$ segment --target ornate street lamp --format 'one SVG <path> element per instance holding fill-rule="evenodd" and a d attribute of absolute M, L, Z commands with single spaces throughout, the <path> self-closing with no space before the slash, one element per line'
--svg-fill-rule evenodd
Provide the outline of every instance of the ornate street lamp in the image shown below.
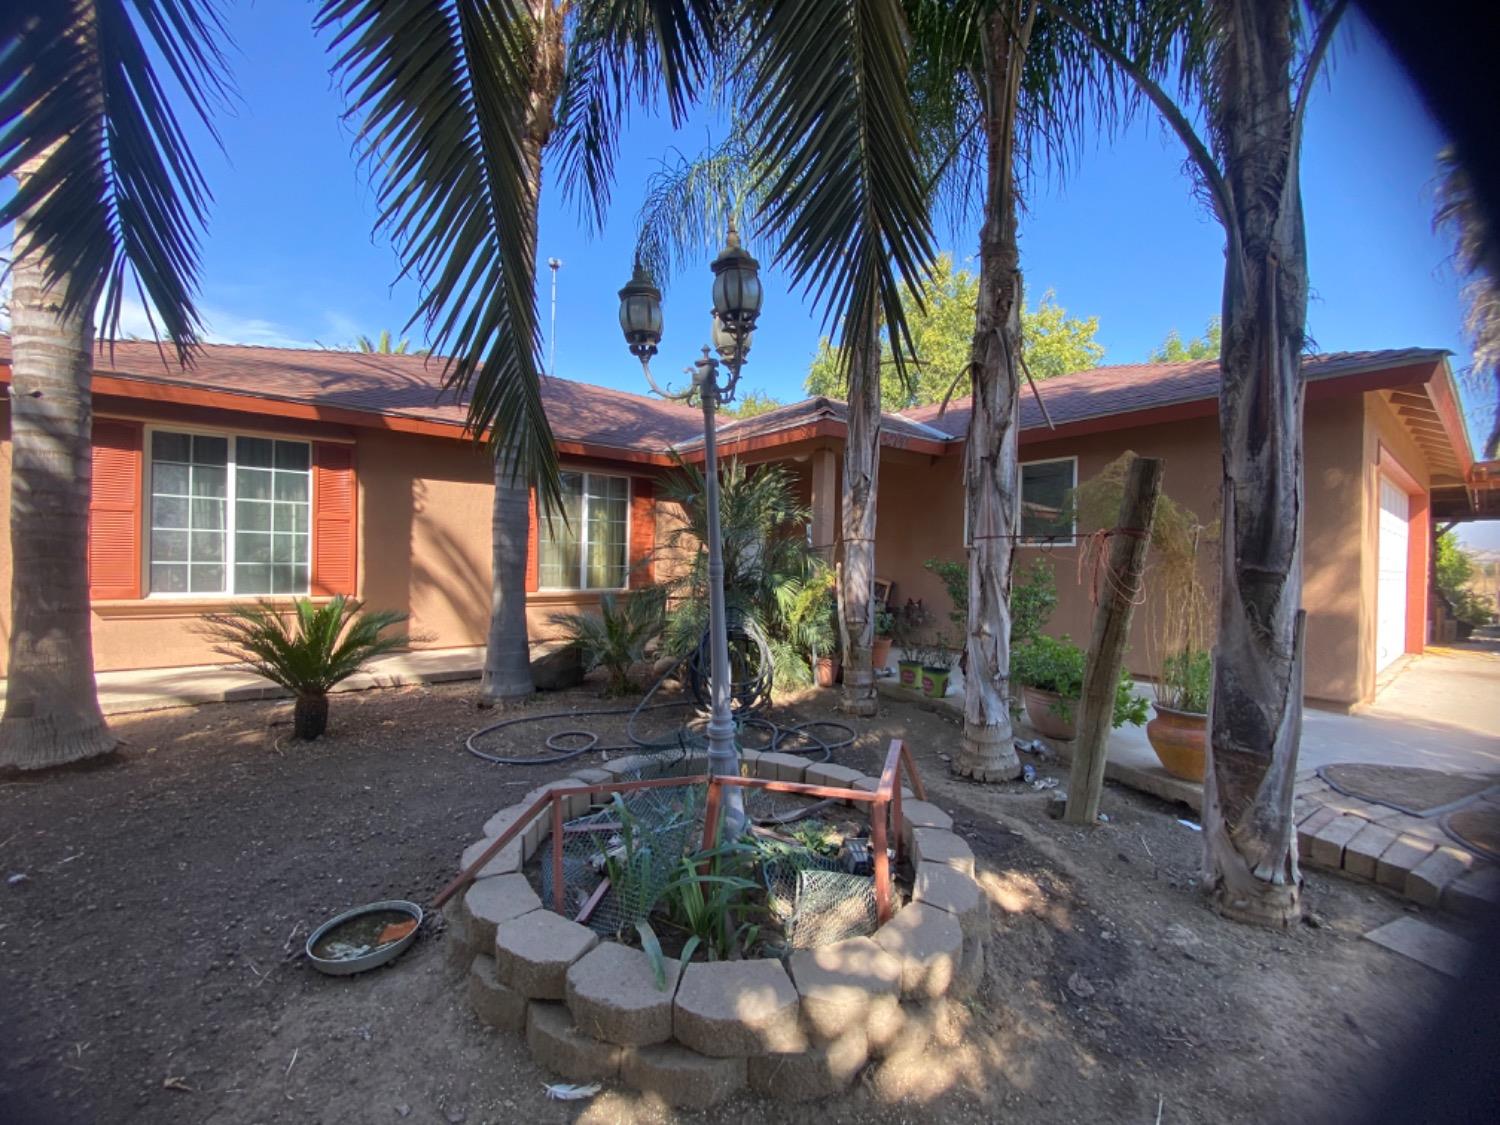
<path fill-rule="evenodd" d="M 661 293 L 637 260 L 631 281 L 620 292 L 620 321 L 630 352 L 639 358 L 651 390 L 665 398 L 687 400 L 696 395 L 702 404 L 704 420 L 706 510 L 708 542 L 708 576 L 710 607 L 711 711 L 707 727 L 709 769 L 712 774 L 738 776 L 740 764 L 731 709 L 731 691 L 720 518 L 715 416 L 718 407 L 733 401 L 743 362 L 747 359 L 762 300 L 757 261 L 740 246 L 737 232 L 731 219 L 724 248 L 711 265 L 714 273 L 712 342 L 728 368 L 728 377 L 721 382 L 719 366 L 707 347 L 691 369 L 693 387 L 676 393 L 658 386 L 648 364 L 662 338 Z M 737 839 L 748 823 L 739 787 L 727 787 L 723 812 L 723 828 L 729 839 Z"/>

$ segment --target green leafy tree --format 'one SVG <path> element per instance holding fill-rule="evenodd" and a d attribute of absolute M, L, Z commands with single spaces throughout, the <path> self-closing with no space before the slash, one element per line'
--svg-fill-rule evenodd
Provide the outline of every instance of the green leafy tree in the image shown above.
<path fill-rule="evenodd" d="M 904 296 L 914 349 L 912 378 L 903 380 L 889 354 L 888 343 L 883 347 L 881 389 L 884 408 L 895 411 L 942 401 L 949 393 L 964 394 L 979 285 L 975 273 L 956 267 L 950 253 L 938 256 L 931 275 Z M 1023 355 L 1033 377 L 1039 380 L 1097 366 L 1105 348 L 1097 342 L 1098 317 L 1070 317 L 1049 289 L 1035 308 L 1022 310 Z M 839 355 L 827 337 L 821 340 L 804 384 L 808 394 L 842 399 L 845 390 Z"/>
<path fill-rule="evenodd" d="M 1435 582 L 1459 622 L 1471 627 L 1489 624 L 1495 617 L 1494 603 L 1474 588 L 1474 579 L 1481 574 L 1481 566 L 1472 554 L 1461 546 L 1454 531 L 1448 530 L 1438 537 L 1434 562 Z"/>
<path fill-rule="evenodd" d="M 1163 343 L 1148 355 L 1148 361 L 1154 363 L 1180 362 L 1219 357 L 1222 331 L 1220 318 L 1216 316 L 1209 321 L 1203 336 L 1184 342 L 1176 328 L 1170 330 Z"/>
<path fill-rule="evenodd" d="M 760 390 L 750 390 L 737 396 L 735 401 L 722 409 L 722 413 L 736 419 L 744 419 L 758 416 L 776 409 L 784 404 L 768 393 Z"/>

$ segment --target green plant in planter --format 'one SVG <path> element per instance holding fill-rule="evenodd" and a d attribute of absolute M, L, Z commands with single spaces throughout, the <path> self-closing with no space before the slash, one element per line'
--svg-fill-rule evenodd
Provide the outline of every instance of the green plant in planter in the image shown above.
<path fill-rule="evenodd" d="M 689 936 L 681 959 L 685 962 L 700 945 L 711 960 L 727 960 L 748 951 L 759 935 L 759 925 L 746 919 L 756 909 L 750 894 L 760 891 L 760 884 L 748 875 L 759 852 L 753 845 L 734 842 L 684 857 L 661 897 L 665 923 Z"/>
<path fill-rule="evenodd" d="M 1011 647 L 1011 677 L 1021 683 L 1038 690 L 1055 693 L 1061 698 L 1049 709 L 1065 721 L 1072 721 L 1073 706 L 1081 697 L 1086 661 L 1085 651 L 1065 637 L 1058 639 L 1043 633 Z M 1123 668 L 1113 704 L 1112 725 L 1118 727 L 1125 724 L 1142 725 L 1147 719 L 1147 700 L 1134 692 L 1133 681 Z"/>
<path fill-rule="evenodd" d="M 620 599 L 608 594 L 601 597 L 598 614 L 572 613 L 559 615 L 557 621 L 565 638 L 580 648 L 586 671 L 603 666 L 607 670 L 609 678 L 606 694 L 612 696 L 626 695 L 638 690 L 630 677 L 633 667 L 644 659 L 647 646 L 660 635 L 665 622 L 663 590 L 658 587 L 640 590 Z"/>
<path fill-rule="evenodd" d="M 894 638 L 893 630 L 896 616 L 889 609 L 880 609 L 875 612 L 874 631 L 876 636 Z"/>
<path fill-rule="evenodd" d="M 1212 679 L 1212 657 L 1209 652 L 1199 649 L 1182 649 L 1168 654 L 1163 659 L 1156 694 L 1158 705 L 1172 710 L 1202 715 L 1207 713 Z"/>
<path fill-rule="evenodd" d="M 381 635 L 386 629 L 407 621 L 407 614 L 385 611 L 365 611 L 360 600 L 340 595 L 319 606 L 308 598 L 295 599 L 291 613 L 265 600 L 206 617 L 202 632 L 217 642 L 214 650 L 248 666 L 250 670 L 294 694 L 293 738 L 315 741 L 327 728 L 328 691 L 379 655 L 410 645 L 411 638 L 405 633 Z"/>

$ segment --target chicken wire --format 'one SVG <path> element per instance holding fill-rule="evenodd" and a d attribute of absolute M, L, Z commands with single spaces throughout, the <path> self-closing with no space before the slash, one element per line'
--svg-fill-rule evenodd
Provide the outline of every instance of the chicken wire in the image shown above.
<path fill-rule="evenodd" d="M 636 923 L 646 919 L 671 880 L 682 858 L 696 849 L 700 839 L 706 784 L 652 787 L 620 794 L 618 801 L 565 825 L 562 863 L 565 915 L 575 919 L 606 879 L 610 884 L 584 921 L 594 932 L 607 936 L 633 930 Z M 540 872 L 544 902 L 553 903 L 553 864 L 544 860 Z"/>
<path fill-rule="evenodd" d="M 873 877 L 848 873 L 839 859 L 820 855 L 807 848 L 786 846 L 762 864 L 762 878 L 767 890 L 767 909 L 781 926 L 788 949 L 810 949 L 854 937 L 873 935 L 879 925 Z"/>

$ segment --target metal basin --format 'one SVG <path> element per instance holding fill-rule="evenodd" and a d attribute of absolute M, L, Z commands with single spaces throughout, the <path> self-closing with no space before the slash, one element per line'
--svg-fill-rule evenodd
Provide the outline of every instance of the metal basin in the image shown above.
<path fill-rule="evenodd" d="M 315 969 L 327 975 L 340 976 L 356 974 L 379 966 L 394 960 L 414 942 L 424 915 L 418 904 L 402 900 L 387 900 L 358 907 L 340 914 L 326 922 L 311 934 L 307 940 L 305 950 L 308 959 Z M 402 938 L 382 945 L 374 945 L 366 952 L 357 955 L 335 958 L 319 957 L 313 949 L 335 930 L 359 918 L 378 913 L 396 913 L 415 920 L 419 925 Z"/>

